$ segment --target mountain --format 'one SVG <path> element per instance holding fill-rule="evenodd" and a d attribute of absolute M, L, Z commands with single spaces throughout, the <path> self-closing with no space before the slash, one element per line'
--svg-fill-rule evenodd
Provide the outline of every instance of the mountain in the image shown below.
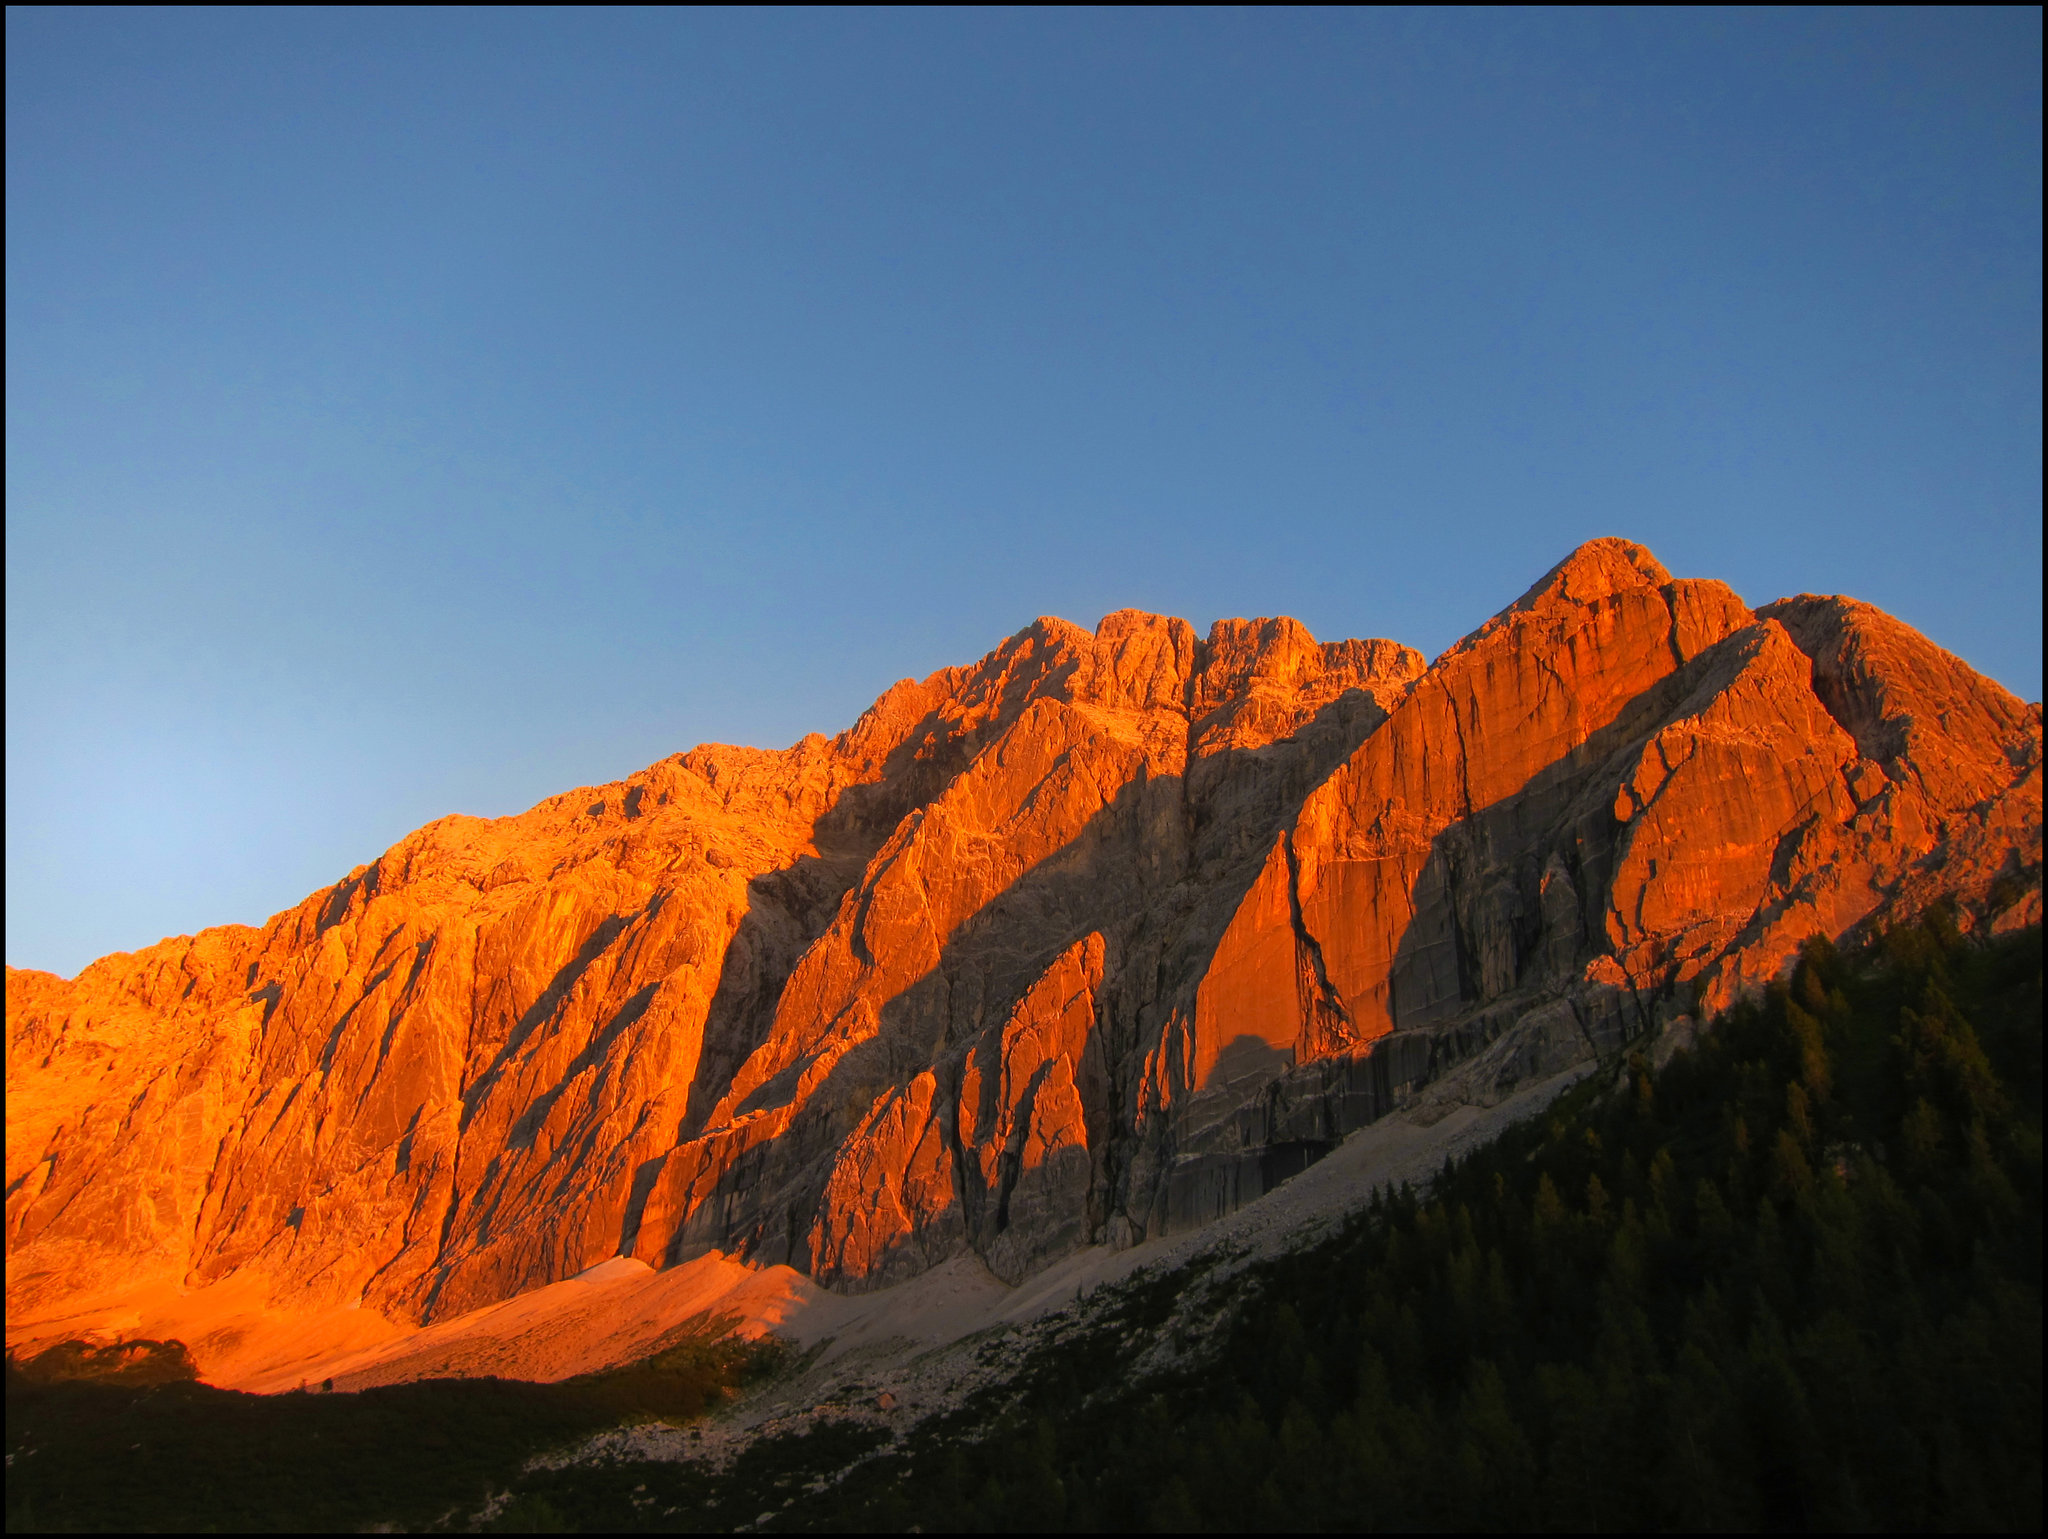
<path fill-rule="evenodd" d="M 1965 924 L 2003 931 L 2040 919 L 2041 714 L 1887 615 L 1849 599 L 1800 596 L 1753 611 L 1720 582 L 1674 579 L 1639 545 L 1589 543 L 1433 664 L 1393 641 L 1318 643 L 1292 620 L 1220 621 L 1203 640 L 1184 621 L 1121 611 L 1090 632 L 1040 619 L 975 664 L 892 686 L 849 731 L 775 752 L 707 746 L 503 819 L 443 818 L 259 929 L 232 925 L 98 960 L 73 979 L 8 970 L 8 1337 L 121 1321 L 164 1290 L 237 1289 L 279 1311 L 353 1310 L 367 1333 L 455 1317 L 626 1255 L 659 1266 L 718 1251 L 860 1292 L 971 1254 L 1012 1284 L 1074 1250 L 1184 1231 L 1243 1205 L 1418 1093 L 1491 1105 L 1525 1084 L 1646 1039 L 1654 1055 L 1785 966 L 1808 935 L 1848 936 L 1947 896 Z"/>

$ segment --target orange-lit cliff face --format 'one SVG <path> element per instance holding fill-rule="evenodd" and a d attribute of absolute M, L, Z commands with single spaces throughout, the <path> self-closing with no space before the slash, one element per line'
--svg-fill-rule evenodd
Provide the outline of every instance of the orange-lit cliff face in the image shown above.
<path fill-rule="evenodd" d="M 2041 715 L 1886 615 L 1844 599 L 1799 597 L 1753 612 L 1720 583 L 1674 580 L 1639 546 L 1595 541 L 1433 665 L 1391 641 L 1319 644 L 1291 620 L 1220 622 L 1203 641 L 1184 622 L 1125 611 L 1090 633 L 1042 619 L 975 665 L 896 685 L 848 732 L 774 753 L 709 746 L 505 819 L 444 818 L 262 928 L 227 927 L 96 962 L 76 979 L 8 972 L 9 1315 L 46 1318 L 140 1286 L 256 1275 L 281 1304 L 363 1303 L 399 1319 L 443 1318 L 626 1254 L 658 1263 L 715 1248 L 794 1265 L 839 1288 L 874 1287 L 969 1250 L 1012 1281 L 1072 1247 L 1185 1227 L 1256 1195 L 1277 1172 L 1449 1073 L 1482 1100 L 1720 1004 L 1779 968 L 1799 941 L 1954 894 L 1972 923 L 2039 917 Z"/>

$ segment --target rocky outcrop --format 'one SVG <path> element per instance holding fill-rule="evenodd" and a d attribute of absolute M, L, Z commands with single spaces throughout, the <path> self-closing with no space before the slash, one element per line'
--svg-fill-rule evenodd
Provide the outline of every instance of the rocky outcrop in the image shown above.
<path fill-rule="evenodd" d="M 1809 933 L 1841 934 L 1945 895 L 1987 921 L 2040 899 L 2040 714 L 1895 621 L 1850 600 L 1798 597 L 1752 612 L 1722 584 L 1672 579 L 1640 546 L 1589 544 L 1433 665 L 1395 642 L 1318 643 L 1292 620 L 1220 621 L 1204 640 L 1181 621 L 1124 611 L 1091 632 L 1041 619 L 976 664 L 893 686 L 848 732 L 774 752 L 706 747 L 505 819 L 444 818 L 261 928 L 227 927 L 96 962 L 73 980 L 8 973 L 9 1319 L 83 1313 L 134 1288 L 253 1278 L 297 1309 L 358 1303 L 405 1321 L 443 1319 L 627 1255 L 659 1266 L 716 1250 L 794 1266 L 843 1291 L 879 1286 L 970 1250 L 1012 1282 L 1071 1248 L 1190 1226 L 1249 1200 L 1425 1086 L 1479 1099 L 1719 1007 L 1777 970 Z"/>

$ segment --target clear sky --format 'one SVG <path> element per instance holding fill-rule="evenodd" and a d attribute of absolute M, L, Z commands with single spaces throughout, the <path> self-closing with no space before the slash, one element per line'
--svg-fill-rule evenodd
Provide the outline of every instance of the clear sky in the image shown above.
<path fill-rule="evenodd" d="M 1680 574 L 1724 578 L 1754 604 L 1797 590 L 1846 592 L 1880 604 L 2031 700 L 2041 696 L 2041 15 L 2038 10 L 1598 11 L 24 9 L 7 13 L 7 960 L 69 973 L 94 956 L 223 921 L 259 922 L 441 813 L 504 814 L 708 739 L 774 745 L 846 725 L 893 679 L 972 659 L 1039 614 L 1295 615 L 1320 636 L 1394 636 L 1434 654 L 1592 535 L 1638 538 Z"/>

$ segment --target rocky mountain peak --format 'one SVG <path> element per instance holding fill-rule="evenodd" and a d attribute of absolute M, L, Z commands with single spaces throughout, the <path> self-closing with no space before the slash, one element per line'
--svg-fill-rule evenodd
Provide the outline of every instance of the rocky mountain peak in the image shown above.
<path fill-rule="evenodd" d="M 1041 618 L 975 662 L 892 685 L 848 730 L 774 751 L 707 745 L 504 819 L 443 818 L 261 927 L 229 926 L 100 960 L 72 980 L 8 973 L 9 1325 L 133 1315 L 156 1290 L 249 1289 L 283 1312 L 355 1307 L 393 1321 L 439 1320 L 628 1256 L 659 1267 L 717 1250 L 859 1291 L 968 1255 L 1011 1282 L 1075 1248 L 1187 1229 L 1249 1201 L 1360 1126 L 1421 1096 L 1491 1102 L 1586 1058 L 1666 1045 L 1780 968 L 1809 934 L 1843 935 L 1948 896 L 1971 925 L 2008 926 L 2040 911 L 2040 715 L 1894 619 L 1847 599 L 1800 596 L 1753 613 L 1722 583 L 1674 578 L 1640 545 L 1594 540 L 1433 664 L 1395 641 L 1319 641 L 1290 618 L 1219 620 L 1202 638 L 1184 620 L 1124 610 L 1088 629 Z"/>
<path fill-rule="evenodd" d="M 1512 613 L 1559 604 L 1587 605 L 1631 588 L 1659 588 L 1673 580 L 1671 575 L 1647 548 L 1622 538 L 1602 537 L 1584 543 L 1553 568 L 1510 607 Z"/>

